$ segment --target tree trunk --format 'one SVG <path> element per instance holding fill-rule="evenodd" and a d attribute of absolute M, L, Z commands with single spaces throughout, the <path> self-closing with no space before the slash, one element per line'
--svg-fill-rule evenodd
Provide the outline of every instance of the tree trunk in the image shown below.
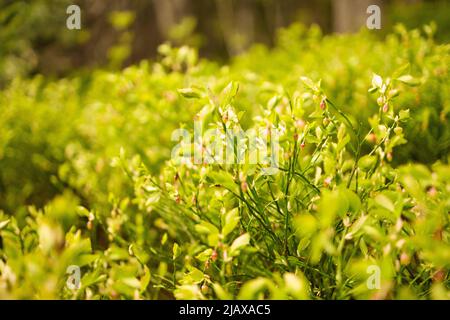
<path fill-rule="evenodd" d="M 342 33 L 355 32 L 362 28 L 366 26 L 366 21 L 369 15 L 367 13 L 367 8 L 371 5 L 378 5 L 382 9 L 382 0 L 332 0 L 333 14 L 333 31 L 338 33 Z M 383 17 L 383 9 L 381 11 L 381 17 Z"/>

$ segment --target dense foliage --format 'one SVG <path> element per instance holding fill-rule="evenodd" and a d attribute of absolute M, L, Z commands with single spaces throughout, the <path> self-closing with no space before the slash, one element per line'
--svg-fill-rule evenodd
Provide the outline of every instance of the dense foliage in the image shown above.
<path fill-rule="evenodd" d="M 160 59 L 156 63 L 143 62 L 119 72 L 98 70 L 89 74 L 53 81 L 39 76 L 28 80 L 16 79 L 0 92 L 0 278 L 0 298 L 163 299 L 267 298 L 322 299 L 387 299 L 424 298 L 449 299 L 450 234 L 449 229 L 450 199 L 449 46 L 434 43 L 432 25 L 410 32 L 400 26 L 382 42 L 368 33 L 340 36 L 323 36 L 319 30 L 296 25 L 281 31 L 275 49 L 257 46 L 225 66 L 199 59 L 195 50 L 185 47 L 160 46 Z M 180 126 L 194 133 L 194 120 L 204 128 L 214 128 L 226 136 L 226 130 L 279 130 L 282 152 L 276 173 L 267 176 L 264 165 L 199 163 L 175 157 L 174 147 L 180 142 L 171 135 Z M 81 266 L 81 287 L 74 291 L 66 286 L 68 266 Z M 380 289 L 368 288 L 367 281 L 372 266 L 380 267 Z M 205 149 L 201 142 L 195 141 L 182 145 L 185 150 Z"/>

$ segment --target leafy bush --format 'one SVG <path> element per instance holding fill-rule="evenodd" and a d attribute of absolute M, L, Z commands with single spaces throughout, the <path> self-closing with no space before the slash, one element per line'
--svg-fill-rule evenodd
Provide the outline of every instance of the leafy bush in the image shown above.
<path fill-rule="evenodd" d="M 432 27 L 426 27 L 425 38 L 416 30 L 408 32 L 400 27 L 382 43 L 366 33 L 350 36 L 322 36 L 319 30 L 294 26 L 280 33 L 278 46 L 272 51 L 258 45 L 225 67 L 200 59 L 192 48 L 160 46 L 161 60 L 131 67 L 119 72 L 95 71 L 88 75 L 54 81 L 39 77 L 29 80 L 15 79 L 0 95 L 0 167 L 0 298 L 155 299 L 226 299 L 230 298 L 319 299 L 362 299 L 449 298 L 449 237 L 450 185 L 448 111 L 448 45 L 436 45 L 432 39 Z M 202 163 L 181 155 L 183 151 L 199 149 L 215 157 L 217 149 L 208 149 L 208 141 L 222 147 L 228 132 L 280 132 L 278 170 L 268 172 L 265 163 Z M 201 140 L 179 142 L 172 134 L 178 127 L 194 133 L 194 120 L 204 129 L 215 129 L 218 134 Z M 68 266 L 81 267 L 81 286 L 73 291 L 66 283 Z M 380 270 L 379 285 L 369 286 L 371 270 Z M 248 144 L 249 137 L 234 142 Z"/>

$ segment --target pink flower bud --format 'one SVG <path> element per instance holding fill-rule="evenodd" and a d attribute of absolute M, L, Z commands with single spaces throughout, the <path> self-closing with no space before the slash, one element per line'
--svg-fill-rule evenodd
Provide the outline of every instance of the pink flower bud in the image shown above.
<path fill-rule="evenodd" d="M 384 98 L 383 97 L 379 97 L 377 100 L 377 104 L 380 106 L 382 106 L 384 102 Z"/>
<path fill-rule="evenodd" d="M 241 186 L 242 192 L 246 193 L 248 190 L 248 185 L 246 181 L 242 181 L 241 184 Z"/>
<path fill-rule="evenodd" d="M 403 265 L 408 265 L 410 261 L 410 257 L 404 252 L 402 253 L 401 254 L 400 259 L 400 263 Z"/>
<path fill-rule="evenodd" d="M 325 100 L 322 100 L 320 104 L 320 107 L 323 111 L 326 107 L 326 105 Z"/>
<path fill-rule="evenodd" d="M 388 161 L 392 161 L 393 156 L 392 153 L 393 152 L 388 152 L 387 155 L 387 159 Z"/>
<path fill-rule="evenodd" d="M 375 143 L 377 139 L 375 134 L 373 133 L 371 133 L 367 136 L 367 140 L 372 143 Z"/>
<path fill-rule="evenodd" d="M 305 123 L 302 119 L 298 119 L 297 121 L 296 119 L 295 125 L 297 128 L 301 130 L 304 129 L 305 125 Z"/>
<path fill-rule="evenodd" d="M 427 192 L 429 196 L 434 197 L 437 195 L 437 189 L 433 186 L 427 191 L 429 192 Z"/>
<path fill-rule="evenodd" d="M 212 253 L 211 257 L 212 261 L 216 261 L 218 257 L 218 254 L 216 250 L 215 249 Z"/>

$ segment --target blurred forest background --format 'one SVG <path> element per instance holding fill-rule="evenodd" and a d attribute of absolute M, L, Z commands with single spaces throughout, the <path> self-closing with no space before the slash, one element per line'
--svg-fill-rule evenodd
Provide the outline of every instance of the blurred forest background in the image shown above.
<path fill-rule="evenodd" d="M 436 39 L 446 43 L 450 37 L 449 1 L 443 0 L 228 0 L 85 0 L 34 0 L 28 1 L 0 0 L 0 86 L 19 76 L 27 76 L 39 73 L 49 76 L 61 76 L 95 67 L 121 68 L 144 59 L 155 58 L 159 44 L 169 41 L 175 45 L 188 45 L 198 48 L 201 56 L 224 61 L 242 52 L 255 43 L 273 45 L 279 28 L 298 22 L 308 25 L 317 24 L 326 33 L 354 32 L 363 27 L 368 16 L 366 10 L 369 5 L 376 4 L 382 8 L 382 30 L 373 30 L 382 38 L 397 23 L 402 23 L 410 28 L 419 27 L 433 20 L 437 25 Z M 66 9 L 72 3 L 81 7 L 81 30 L 67 30 L 66 25 Z"/>

